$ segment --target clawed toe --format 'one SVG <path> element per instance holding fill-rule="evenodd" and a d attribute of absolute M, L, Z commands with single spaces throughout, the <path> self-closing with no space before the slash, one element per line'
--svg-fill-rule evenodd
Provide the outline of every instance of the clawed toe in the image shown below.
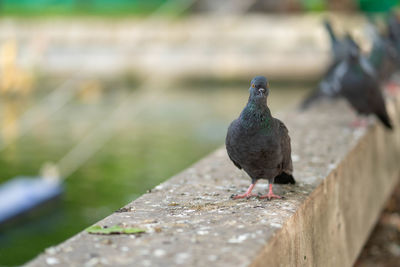
<path fill-rule="evenodd" d="M 266 199 L 270 200 L 274 198 L 278 199 L 282 199 L 285 198 L 274 194 L 265 194 L 267 195 L 258 196 L 259 199 L 263 199 L 268 198 Z"/>
<path fill-rule="evenodd" d="M 254 194 L 251 194 L 252 191 L 255 185 L 255 182 L 251 184 L 246 192 L 246 193 L 239 195 L 241 194 L 235 195 L 231 195 L 231 199 L 237 199 L 246 198 L 248 199 L 253 196 L 258 196 Z"/>
<path fill-rule="evenodd" d="M 252 197 L 258 197 L 258 195 L 252 194 L 247 194 L 237 195 L 233 194 L 232 196 L 231 194 L 231 199 L 244 199 L 242 198 L 250 199 Z"/>

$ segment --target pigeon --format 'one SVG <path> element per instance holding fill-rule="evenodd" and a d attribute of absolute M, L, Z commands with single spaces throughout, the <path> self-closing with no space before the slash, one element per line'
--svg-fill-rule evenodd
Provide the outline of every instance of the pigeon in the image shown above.
<path fill-rule="evenodd" d="M 393 43 L 386 36 L 379 32 L 375 23 L 373 19 L 370 16 L 368 26 L 369 34 L 372 39 L 373 46 L 369 55 L 368 59 L 378 75 L 378 79 L 382 81 L 386 81 L 390 79 L 391 75 L 399 68 L 400 64 L 400 59 L 399 54 L 396 49 Z"/>
<path fill-rule="evenodd" d="M 392 13 L 391 12 L 387 18 L 388 36 L 393 45 L 399 54 L 400 54 L 400 22 L 396 15 L 397 14 Z"/>
<path fill-rule="evenodd" d="M 348 49 L 348 42 L 343 39 L 338 39 L 332 28 L 332 26 L 329 20 L 325 19 L 324 21 L 324 25 L 329 35 L 331 44 L 332 56 L 331 63 L 330 65 L 322 77 L 321 81 L 318 84 L 305 98 L 300 105 L 300 110 L 305 110 L 311 106 L 315 102 L 323 98 L 337 98 L 338 94 L 337 90 L 333 89 L 337 86 L 334 83 L 334 71 L 340 62 L 345 59 Z"/>
<path fill-rule="evenodd" d="M 338 89 L 341 96 L 343 96 L 358 113 L 364 115 L 375 114 L 387 128 L 392 129 L 393 127 L 391 121 L 387 112 L 385 102 L 376 73 L 375 73 L 373 68 L 366 59 L 360 52 L 360 50 L 356 43 L 349 37 L 346 38 L 349 43 L 349 52 L 346 59 L 337 66 L 334 72 L 335 80 L 341 85 Z"/>
<path fill-rule="evenodd" d="M 294 184 L 295 180 L 292 175 L 293 169 L 291 157 L 291 151 L 290 138 L 288 134 L 288 130 L 284 123 L 272 116 L 267 104 L 267 100 L 269 93 L 269 85 L 267 79 L 262 76 L 256 76 L 251 82 L 249 99 L 247 104 L 238 118 L 231 123 L 228 129 L 226 140 L 226 147 L 228 155 L 235 166 L 245 171 L 251 178 L 252 182 L 246 193 L 232 196 L 233 199 L 248 198 L 255 195 L 251 193 L 258 179 L 267 179 L 269 182 L 269 192 L 265 195 L 259 196 L 259 198 L 282 198 L 274 194 L 272 189 L 273 183 L 289 183 Z"/>
<path fill-rule="evenodd" d="M 340 93 L 342 86 L 342 79 L 344 75 L 348 69 L 348 55 L 350 55 L 351 51 L 355 51 L 359 54 L 360 53 L 360 49 L 358 45 L 349 33 L 345 33 L 343 44 L 346 45 L 346 56 L 342 59 L 334 64 L 329 68 L 324 77 L 318 85 L 303 101 L 300 106 L 300 110 L 304 110 L 308 108 L 314 102 L 322 98 L 326 98 L 335 99 L 344 95 Z M 364 71 L 370 76 L 378 82 L 380 81 L 380 77 L 375 67 L 372 62 L 363 55 L 359 55 L 358 58 L 358 62 Z M 375 56 L 372 57 L 376 58 Z M 388 69 L 385 70 L 389 71 Z"/>

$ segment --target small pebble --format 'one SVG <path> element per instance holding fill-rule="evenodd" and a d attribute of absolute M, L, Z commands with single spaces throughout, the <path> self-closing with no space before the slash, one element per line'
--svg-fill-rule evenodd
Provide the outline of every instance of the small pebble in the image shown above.
<path fill-rule="evenodd" d="M 162 256 L 166 255 L 166 251 L 161 249 L 156 249 L 153 254 L 155 255 L 153 256 L 160 257 L 164 257 Z"/>
<path fill-rule="evenodd" d="M 270 223 L 270 224 L 272 227 L 281 228 L 282 226 L 282 225 L 278 223 L 272 223 L 274 222 Z"/>
<path fill-rule="evenodd" d="M 292 161 L 294 162 L 298 162 L 300 159 L 301 158 L 297 155 L 295 154 L 292 154 L 291 158 L 292 156 Z"/>
<path fill-rule="evenodd" d="M 46 258 L 46 263 L 49 265 L 55 265 L 60 263 L 60 262 L 57 258 L 53 257 L 48 257 L 50 258 Z"/>
<path fill-rule="evenodd" d="M 243 234 L 237 237 L 234 237 L 228 240 L 228 243 L 233 243 L 233 244 L 237 243 L 241 243 L 247 239 L 249 235 L 250 234 Z"/>
<path fill-rule="evenodd" d="M 196 234 L 201 235 L 207 235 L 209 232 L 205 230 L 200 230 L 196 232 L 198 233 Z"/>

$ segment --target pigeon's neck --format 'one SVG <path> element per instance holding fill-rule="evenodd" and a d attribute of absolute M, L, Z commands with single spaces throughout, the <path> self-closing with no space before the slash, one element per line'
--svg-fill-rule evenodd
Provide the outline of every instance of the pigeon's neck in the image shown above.
<path fill-rule="evenodd" d="M 375 45 L 372 50 L 370 55 L 369 59 L 372 65 L 376 67 L 380 66 L 383 60 L 384 54 L 383 56 L 382 47 L 377 47 L 379 46 Z"/>
<path fill-rule="evenodd" d="M 271 113 L 267 105 L 266 99 L 254 99 L 250 98 L 246 106 L 239 117 L 243 125 L 247 127 L 256 128 L 270 128 L 270 126 L 272 119 Z"/>
<path fill-rule="evenodd" d="M 360 59 L 352 60 L 349 63 L 349 67 L 351 72 L 353 76 L 360 77 L 366 76 L 365 75 L 365 73 L 371 74 L 372 76 L 374 71 L 371 66 L 361 58 Z"/>

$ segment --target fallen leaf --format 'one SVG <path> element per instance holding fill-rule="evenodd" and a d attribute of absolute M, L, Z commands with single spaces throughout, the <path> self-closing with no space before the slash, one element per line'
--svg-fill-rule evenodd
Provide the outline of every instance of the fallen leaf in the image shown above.
<path fill-rule="evenodd" d="M 85 230 L 90 234 L 102 234 L 106 235 L 117 234 L 133 234 L 142 233 L 146 231 L 143 229 L 132 227 L 122 227 L 118 225 L 116 225 L 109 227 L 103 227 L 98 225 L 94 225 L 89 227 Z"/>

